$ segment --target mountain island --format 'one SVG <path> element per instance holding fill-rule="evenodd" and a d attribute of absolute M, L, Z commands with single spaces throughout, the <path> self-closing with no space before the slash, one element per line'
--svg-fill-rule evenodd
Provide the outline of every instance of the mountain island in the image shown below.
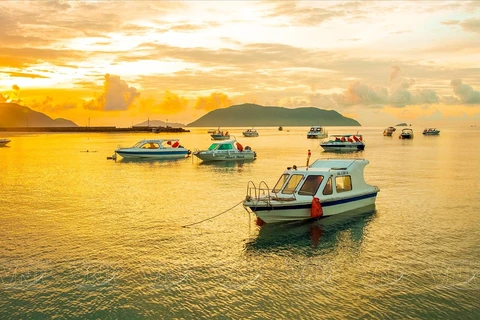
<path fill-rule="evenodd" d="M 273 106 L 262 106 L 255 104 L 241 104 L 222 109 L 217 109 L 212 111 L 193 122 L 187 125 L 187 127 L 242 127 L 291 126 L 310 126 L 314 125 L 331 126 L 362 126 L 359 122 L 353 119 L 343 116 L 335 110 L 326 110 L 313 107 L 305 107 L 293 109 Z"/>

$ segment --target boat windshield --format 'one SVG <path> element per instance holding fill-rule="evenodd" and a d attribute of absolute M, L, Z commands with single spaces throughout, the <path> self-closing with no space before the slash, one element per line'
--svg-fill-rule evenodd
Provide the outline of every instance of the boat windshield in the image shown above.
<path fill-rule="evenodd" d="M 315 195 L 319 187 L 322 182 L 324 177 L 321 175 L 309 175 L 305 180 L 305 181 L 298 193 L 300 195 Z"/>
<path fill-rule="evenodd" d="M 141 146 L 144 142 L 143 141 L 139 141 L 141 142 L 136 142 L 138 143 L 134 144 L 132 148 L 137 148 Z"/>
<path fill-rule="evenodd" d="M 299 184 L 303 178 L 303 175 L 299 174 L 293 174 L 287 183 L 287 184 L 284 188 L 282 193 L 287 194 L 293 194 L 296 188 Z"/>
<path fill-rule="evenodd" d="M 210 150 L 230 150 L 234 149 L 233 145 L 231 144 L 222 144 L 214 143 L 207 149 Z"/>
<path fill-rule="evenodd" d="M 272 191 L 275 193 L 278 193 L 281 189 L 285 183 L 289 176 L 288 174 L 282 174 L 282 175 L 277 182 Z"/>

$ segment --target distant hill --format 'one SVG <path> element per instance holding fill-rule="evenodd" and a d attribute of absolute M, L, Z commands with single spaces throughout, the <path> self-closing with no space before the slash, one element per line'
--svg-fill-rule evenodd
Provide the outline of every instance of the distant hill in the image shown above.
<path fill-rule="evenodd" d="M 61 118 L 53 119 L 43 113 L 35 111 L 27 107 L 14 103 L 0 103 L 0 127 L 78 127 L 75 123 L 69 120 Z"/>
<path fill-rule="evenodd" d="M 193 122 L 187 125 L 187 127 L 238 127 L 242 126 L 247 127 L 274 126 L 310 126 L 314 125 L 335 126 L 361 126 L 360 123 L 353 119 L 345 117 L 333 110 L 327 110 L 311 107 L 306 107 L 293 109 L 271 106 L 262 106 L 254 104 L 243 104 L 231 106 L 227 108 L 214 110 Z"/>
<path fill-rule="evenodd" d="M 143 126 L 159 127 L 160 126 L 165 127 L 169 126 L 170 127 L 174 127 L 176 128 L 181 127 L 185 127 L 185 124 L 169 122 L 165 122 L 160 120 L 147 120 L 147 121 L 137 124 L 133 125 L 134 127 Z"/>

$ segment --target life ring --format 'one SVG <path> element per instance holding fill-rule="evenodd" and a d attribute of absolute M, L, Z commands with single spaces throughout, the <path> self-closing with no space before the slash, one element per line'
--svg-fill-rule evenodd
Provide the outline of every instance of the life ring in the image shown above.
<path fill-rule="evenodd" d="M 315 197 L 314 196 L 312 200 L 311 211 L 311 217 L 313 218 L 317 218 L 322 216 L 323 215 L 323 211 L 319 198 Z"/>

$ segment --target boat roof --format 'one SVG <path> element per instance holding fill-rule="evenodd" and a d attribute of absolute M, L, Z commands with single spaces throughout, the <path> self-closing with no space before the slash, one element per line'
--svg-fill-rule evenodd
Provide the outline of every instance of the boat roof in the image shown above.
<path fill-rule="evenodd" d="M 211 144 L 232 144 L 236 142 L 236 139 L 230 139 L 226 140 L 214 140 L 216 141 Z"/>
<path fill-rule="evenodd" d="M 147 143 L 161 143 L 165 141 L 170 141 L 175 142 L 173 141 L 178 141 L 181 139 L 174 138 L 170 138 L 168 139 L 147 139 L 141 140 L 138 142 Z"/>
<path fill-rule="evenodd" d="M 327 171 L 332 170 L 346 170 L 353 164 L 357 162 L 367 162 L 368 164 L 368 160 L 364 159 L 318 159 L 310 165 L 309 168 L 314 168 L 318 170 L 323 170 Z"/>

